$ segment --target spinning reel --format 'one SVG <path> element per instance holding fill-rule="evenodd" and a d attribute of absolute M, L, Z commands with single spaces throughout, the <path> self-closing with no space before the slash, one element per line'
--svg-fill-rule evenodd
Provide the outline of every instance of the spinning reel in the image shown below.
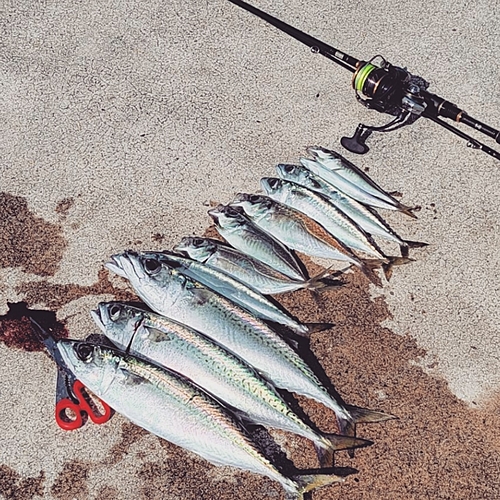
<path fill-rule="evenodd" d="M 262 19 L 311 48 L 313 53 L 319 53 L 353 73 L 352 83 L 357 100 L 366 107 L 396 117 L 389 122 L 378 127 L 359 124 L 352 137 L 342 137 L 341 145 L 353 153 L 364 154 L 369 151 L 366 141 L 373 132 L 389 132 L 410 124 L 422 117 L 427 118 L 466 140 L 468 146 L 482 151 L 500 160 L 500 153 L 494 150 L 441 119 L 440 117 L 451 119 L 458 123 L 462 123 L 479 131 L 493 139 L 500 145 L 500 131 L 493 128 L 472 117 L 452 103 L 427 91 L 428 83 L 421 77 L 409 73 L 406 69 L 394 66 L 378 54 L 367 62 L 359 60 L 340 51 L 264 12 L 241 0 L 228 0 Z"/>

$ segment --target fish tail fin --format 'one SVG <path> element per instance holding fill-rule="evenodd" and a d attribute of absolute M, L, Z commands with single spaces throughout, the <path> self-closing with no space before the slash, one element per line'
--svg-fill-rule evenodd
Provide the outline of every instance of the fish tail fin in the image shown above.
<path fill-rule="evenodd" d="M 394 419 L 398 417 L 379 411 L 377 411 L 352 405 L 345 405 L 345 408 L 350 418 L 348 418 L 339 415 L 337 418 L 340 432 L 343 435 L 354 437 L 356 436 L 356 425 L 359 423 L 376 423 Z M 352 459 L 354 456 L 354 449 L 351 449 L 347 452 Z"/>
<path fill-rule="evenodd" d="M 326 323 L 305 323 L 306 328 L 307 327 L 308 331 L 306 335 L 303 336 L 311 337 L 309 336 L 313 333 L 315 333 L 320 332 L 332 328 L 336 325 L 333 323 L 324 322 Z"/>
<path fill-rule="evenodd" d="M 388 282 L 392 276 L 393 266 L 404 265 L 415 261 L 415 259 L 412 259 L 407 256 L 398 257 L 396 256 L 388 257 L 389 262 L 382 265 L 382 269 Z"/>
<path fill-rule="evenodd" d="M 417 207 L 411 207 L 398 203 L 397 205 L 397 209 L 401 212 L 410 217 L 415 219 L 419 219 L 418 218 L 414 213 L 414 211 L 420 210 L 420 207 L 416 206 Z"/>
<path fill-rule="evenodd" d="M 408 257 L 410 247 L 411 248 L 420 248 L 428 246 L 430 244 L 423 242 L 411 241 L 407 240 L 403 240 L 404 244 L 400 245 L 402 258 L 403 257 Z"/>
<path fill-rule="evenodd" d="M 334 278 L 340 276 L 345 270 L 331 272 L 333 271 L 329 268 L 327 268 L 315 276 L 311 277 L 306 283 L 305 288 L 314 291 L 322 292 L 343 286 L 345 284 L 341 281 Z"/>
<path fill-rule="evenodd" d="M 304 494 L 318 488 L 335 483 L 344 481 L 345 477 L 333 474 L 309 474 L 305 475 L 296 475 L 291 478 L 296 486 L 296 491 L 292 493 L 287 494 L 286 499 L 289 500 L 304 500 Z"/>
<path fill-rule="evenodd" d="M 368 440 L 357 438 L 353 436 L 346 436 L 335 434 L 321 433 L 321 440 L 315 443 L 316 451 L 320 465 L 324 468 L 332 467 L 334 454 L 335 451 L 347 450 L 369 446 L 373 444 L 373 442 Z"/>
<path fill-rule="evenodd" d="M 345 407 L 351 417 L 354 424 L 361 423 L 377 423 L 385 421 L 397 419 L 398 417 L 381 411 L 373 410 L 352 405 L 345 405 Z"/>

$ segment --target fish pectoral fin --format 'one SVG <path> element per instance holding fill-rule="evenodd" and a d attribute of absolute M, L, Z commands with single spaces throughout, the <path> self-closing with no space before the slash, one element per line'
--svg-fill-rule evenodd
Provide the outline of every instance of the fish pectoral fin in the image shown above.
<path fill-rule="evenodd" d="M 204 288 L 200 287 L 193 287 L 190 291 L 193 299 L 196 305 L 201 306 L 199 305 L 203 305 L 209 301 L 212 295 L 212 292 Z"/>
<path fill-rule="evenodd" d="M 141 333 L 141 337 L 143 335 L 147 336 L 148 340 L 155 343 L 159 342 L 163 342 L 172 340 L 171 336 L 167 333 L 158 329 L 151 327 L 143 327 L 143 331 L 145 331 L 145 333 Z"/>

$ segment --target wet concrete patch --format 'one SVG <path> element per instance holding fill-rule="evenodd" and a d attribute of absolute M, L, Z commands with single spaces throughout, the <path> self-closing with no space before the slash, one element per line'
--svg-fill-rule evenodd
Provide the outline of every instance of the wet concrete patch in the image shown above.
<path fill-rule="evenodd" d="M 59 500 L 66 500 L 70 499 L 75 500 L 87 500 L 89 497 L 89 493 L 87 483 L 90 469 L 92 464 L 76 460 L 65 464 L 63 469 L 54 482 L 51 488 L 52 495 Z"/>
<path fill-rule="evenodd" d="M 145 435 L 149 434 L 147 431 L 130 422 L 125 422 L 122 426 L 122 433 L 121 440 L 111 448 L 108 460 L 106 461 L 110 464 L 116 464 L 128 453 L 129 447 Z"/>
<path fill-rule="evenodd" d="M 8 347 L 20 349 L 28 351 L 39 351 L 44 349 L 44 346 L 40 339 L 39 335 L 34 328 L 29 318 L 32 317 L 44 329 L 49 329 L 53 337 L 57 339 L 68 337 L 68 333 L 63 323 L 57 321 L 55 313 L 51 311 L 39 310 L 30 310 L 25 302 L 8 304 L 9 309 L 6 315 L 0 317 L 0 342 L 2 342 Z"/>
<path fill-rule="evenodd" d="M 37 477 L 31 477 L 25 478 L 11 468 L 5 465 L 0 465 L 0 495 L 9 500 L 31 500 L 34 496 L 43 496 L 43 487 L 45 479 L 45 475 L 42 470 Z"/>
<path fill-rule="evenodd" d="M 50 309 L 55 310 L 76 299 L 89 295 L 96 295 L 109 294 L 114 295 L 115 300 L 132 301 L 137 299 L 136 295 L 126 289 L 118 288 L 113 285 L 109 279 L 109 273 L 107 269 L 101 269 L 98 274 L 98 278 L 97 282 L 89 286 L 85 286 L 74 284 L 57 284 L 46 281 L 24 283 L 15 290 L 23 296 L 25 301 L 30 305 L 41 303 Z"/>
<path fill-rule="evenodd" d="M 26 272 L 42 276 L 50 276 L 55 274 L 67 244 L 60 225 L 50 223 L 41 218 L 34 215 L 29 209 L 25 198 L 2 192 L 0 196 L 0 247 L 0 267 L 19 267 Z"/>

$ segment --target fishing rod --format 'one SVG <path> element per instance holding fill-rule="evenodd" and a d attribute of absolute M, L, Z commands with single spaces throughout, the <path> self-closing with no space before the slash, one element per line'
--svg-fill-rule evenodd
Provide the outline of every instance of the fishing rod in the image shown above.
<path fill-rule="evenodd" d="M 309 47 L 313 53 L 318 53 L 353 73 L 352 84 L 357 100 L 366 107 L 395 117 L 389 122 L 379 127 L 359 124 L 352 137 L 342 137 L 340 142 L 347 150 L 361 155 L 369 151 L 366 141 L 373 132 L 389 132 L 410 124 L 422 117 L 427 118 L 467 141 L 467 146 L 480 150 L 500 160 L 500 153 L 496 151 L 443 120 L 439 117 L 447 118 L 471 127 L 493 139 L 500 145 L 500 131 L 493 128 L 472 117 L 453 103 L 427 91 L 429 84 L 421 77 L 409 73 L 406 69 L 392 65 L 383 56 L 377 55 L 366 61 L 359 60 L 297 29 L 261 10 L 241 0 L 228 0 L 232 3 L 255 15 Z"/>

